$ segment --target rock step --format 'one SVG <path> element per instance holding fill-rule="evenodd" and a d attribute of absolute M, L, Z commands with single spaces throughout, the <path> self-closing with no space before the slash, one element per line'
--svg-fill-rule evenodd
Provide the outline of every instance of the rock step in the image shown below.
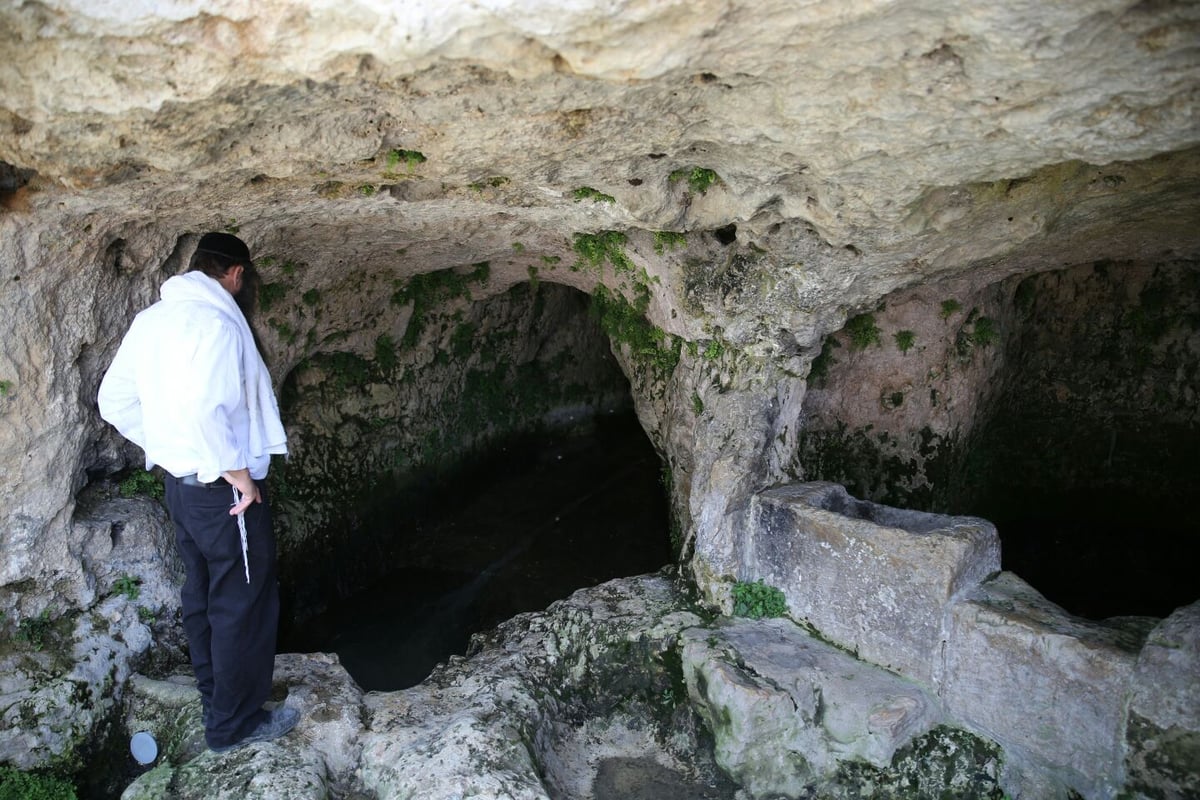
<path fill-rule="evenodd" d="M 889 766 L 896 751 L 943 722 L 938 701 L 919 685 L 820 640 L 788 619 L 752 620 L 733 619 L 707 629 L 688 629 L 681 634 L 684 677 L 692 700 L 715 734 L 717 763 L 755 796 L 802 796 L 809 787 L 833 779 L 843 761 L 857 761 L 881 768 Z"/>

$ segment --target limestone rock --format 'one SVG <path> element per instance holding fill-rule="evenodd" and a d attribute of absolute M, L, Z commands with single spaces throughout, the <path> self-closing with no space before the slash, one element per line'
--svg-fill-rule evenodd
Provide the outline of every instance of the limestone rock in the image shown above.
<path fill-rule="evenodd" d="M 116 497 L 112 487 L 101 484 L 91 486 L 83 492 L 77 505 L 72 535 L 77 544 L 83 573 L 99 596 L 119 591 L 129 594 L 145 617 L 171 617 L 180 607 L 180 591 L 183 581 L 183 567 L 176 548 L 174 528 L 161 501 L 146 497 L 130 499 Z M 157 483 L 161 478 L 154 474 L 148 477 Z"/>
<path fill-rule="evenodd" d="M 1200 796 L 1200 602 L 1178 610 L 1152 630 L 1137 660 L 1129 704 L 1125 763 L 1129 788 L 1149 797 L 1179 797 Z"/>
<path fill-rule="evenodd" d="M 485 637 L 478 637 L 467 660 L 454 658 L 418 687 L 393 693 L 370 693 L 364 700 L 369 720 L 359 773 L 363 784 L 381 798 L 425 797 L 548 798 L 547 786 L 589 788 L 599 757 L 652 758 L 665 767 L 696 772 L 702 749 L 684 725 L 671 733 L 651 715 L 665 712 L 667 720 L 682 697 L 663 693 L 674 685 L 663 665 L 679 631 L 700 621 L 695 615 L 677 608 L 678 598 L 664 579 L 650 577 L 613 581 L 554 604 L 543 614 L 517 616 Z M 579 729 L 590 730 L 596 737 L 586 749 L 578 740 Z"/>
<path fill-rule="evenodd" d="M 1011 573 L 1002 573 L 975 589 L 951 610 L 939 691 L 949 714 L 1004 746 L 1012 783 L 1024 786 L 1031 796 L 1065 797 L 1068 788 L 1088 797 L 1111 797 L 1123 784 L 1124 709 L 1145 634 L 1144 628 L 1090 622 L 1068 615 Z"/>
<path fill-rule="evenodd" d="M 29 769 L 50 763 L 71 767 L 78 752 L 92 744 L 97 731 L 118 706 L 136 660 L 146 653 L 151 644 L 151 632 L 137 615 L 137 608 L 126 597 L 117 595 L 104 600 L 88 612 L 61 617 L 33 641 L 0 652 L 0 760 Z"/>
<path fill-rule="evenodd" d="M 573 159 L 539 171 L 543 180 L 563 170 L 568 180 L 600 183 L 640 217 L 667 211 L 622 185 L 634 153 L 644 158 L 645 143 L 679 143 L 692 150 L 679 156 L 726 162 L 723 191 L 697 197 L 692 216 L 748 219 L 776 193 L 788 215 L 803 214 L 835 241 L 864 220 L 899 220 L 921 189 L 1025 172 L 1030 165 L 1079 158 L 1097 163 L 1165 151 L 1189 136 L 1190 8 L 1109 6 L 1097 2 L 1066 8 L 996 8 L 985 14 L 950 1 L 901 10 L 864 0 L 848 8 L 828 1 L 800 7 L 781 1 L 729 7 L 716 2 L 581 4 L 563 9 L 549 2 L 386 9 L 363 5 L 337 9 L 312 3 L 221 1 L 201 13 L 183 2 L 134 12 L 53 2 L 8 12 L 5 28 L 5 65 L 6 108 L 19 135 L 0 154 L 4 160 L 54 176 L 127 165 L 160 171 L 213 170 L 231 155 L 251 170 L 279 177 L 373 155 L 383 143 L 429 138 L 426 155 L 483 172 L 491 161 L 510 162 L 506 175 L 527 170 L 525 145 L 585 139 L 591 162 L 611 169 L 590 175 Z M 371 87 L 469 57 L 488 90 L 474 90 L 473 81 L 439 72 L 422 75 L 417 110 Z M 378 100 L 335 115 L 325 87 L 347 75 L 368 86 L 357 91 Z M 320 111 L 307 125 L 282 113 L 306 80 L 325 90 L 304 93 Z M 231 130 L 176 134 L 199 125 L 198 106 Z M 136 42 L 136 59 L 109 45 L 118 37 Z M 951 209 L 932 216 L 944 228 L 962 217 Z M 770 138 L 727 135 L 750 125 Z M 87 126 L 105 117 L 123 121 L 106 129 Z M 575 96 L 566 114 L 552 101 Z"/>
<path fill-rule="evenodd" d="M 765 491 L 755 497 L 749 513 L 751 533 L 742 549 L 743 572 L 783 590 L 792 617 L 812 625 L 824 636 L 856 652 L 862 658 L 932 686 L 943 640 L 942 617 L 957 596 L 1000 569 L 999 540 L 993 526 L 983 519 L 945 516 L 893 508 L 851 498 L 840 485 L 816 483 L 791 485 Z"/>
<path fill-rule="evenodd" d="M 96 737 L 110 713 L 120 704 L 126 681 L 151 648 L 155 635 L 152 628 L 164 633 L 179 606 L 180 565 L 174 549 L 173 531 L 160 504 L 147 498 L 118 499 L 112 487 L 96 486 L 84 494 L 76 508 L 67 555 L 57 568 L 69 565 L 72 578 L 59 580 L 61 594 L 52 599 L 15 592 L 0 592 L 16 630 L 10 635 L 19 640 L 22 626 L 38 633 L 0 655 L 0 713 L 5 721 L 0 731 L 0 759 L 25 767 L 75 757 L 75 751 Z"/>
<path fill-rule="evenodd" d="M 125 727 L 132 733 L 143 729 L 154 735 L 160 746 L 159 763 L 132 783 L 122 795 L 122 800 L 149 800 L 166 796 L 199 800 L 203 798 L 327 798 L 331 791 L 344 792 L 353 784 L 353 771 L 358 761 L 358 742 L 362 731 L 361 692 L 333 655 L 277 655 L 274 686 L 287 696 L 281 701 L 303 711 L 296 730 L 273 742 L 253 744 L 226 754 L 211 753 L 204 742 L 199 695 L 190 679 L 161 681 L 138 676 L 132 682 Z"/>
<path fill-rule="evenodd" d="M 682 633 L 684 674 L 690 695 L 715 734 L 717 762 L 755 798 L 810 796 L 815 789 L 824 797 L 889 797 L 889 787 L 907 786 L 911 796 L 926 796 L 915 790 L 922 785 L 921 770 L 931 768 L 938 759 L 926 758 L 915 766 L 896 754 L 920 739 L 926 748 L 938 736 L 926 737 L 943 720 L 938 701 L 923 688 L 816 639 L 788 620 L 731 620 L 710 629 L 692 629 Z M 998 796 L 998 759 L 993 754 L 991 778 L 968 791 L 962 783 L 962 797 Z M 896 782 L 892 768 L 910 773 Z M 984 765 L 970 764 L 970 772 L 978 773 Z"/>
<path fill-rule="evenodd" d="M 121 800 L 156 800 L 165 796 L 189 800 L 262 800 L 285 797 L 300 800 L 323 800 L 330 796 L 324 765 L 314 751 L 276 744 L 260 744 L 245 747 L 231 753 L 218 755 L 208 751 L 176 770 L 165 763 L 146 773 L 122 793 Z"/>
<path fill-rule="evenodd" d="M 362 693 L 334 657 L 318 654 L 277 656 L 274 695 L 303 711 L 297 730 L 285 737 L 217 756 L 204 747 L 198 696 L 190 679 L 156 680 L 134 676 L 124 722 L 129 733 L 146 729 L 158 738 L 162 757 L 124 791 L 123 800 L 170 796 L 193 798 L 213 796 L 268 800 L 280 797 L 372 796 L 380 798 L 545 798 L 562 796 L 590 800 L 601 769 L 668 774 L 701 787 L 717 786 L 723 778 L 703 745 L 706 734 L 685 701 L 682 678 L 672 658 L 680 631 L 699 623 L 664 578 L 648 577 L 622 580 L 579 592 L 542 613 L 521 615 L 475 640 L 471 656 L 452 658 L 422 684 L 402 691 Z"/>

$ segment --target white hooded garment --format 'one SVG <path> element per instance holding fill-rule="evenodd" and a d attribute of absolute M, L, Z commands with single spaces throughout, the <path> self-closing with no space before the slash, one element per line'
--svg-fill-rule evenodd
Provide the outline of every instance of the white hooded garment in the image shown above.
<path fill-rule="evenodd" d="M 286 440 L 269 374 L 256 347 L 248 325 L 232 296 L 214 279 L 198 271 L 172 277 L 162 285 L 161 300 L 136 316 L 101 384 L 98 398 L 101 416 L 145 451 L 147 469 L 157 464 L 176 477 L 195 473 L 200 481 L 213 481 L 224 471 L 247 468 L 254 479 L 266 477 L 271 454 L 286 454 Z"/>

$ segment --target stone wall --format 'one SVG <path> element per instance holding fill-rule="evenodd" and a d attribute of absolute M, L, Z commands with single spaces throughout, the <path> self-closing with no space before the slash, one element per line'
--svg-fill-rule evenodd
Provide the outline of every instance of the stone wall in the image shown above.
<path fill-rule="evenodd" d="M 1192 455 L 1200 445 L 1200 414 L 1196 411 L 1200 379 L 1200 263 L 1184 261 L 1103 262 L 1026 277 L 1012 287 L 1016 329 L 1009 341 L 1010 368 L 1005 370 L 1000 390 L 971 443 L 971 469 L 977 485 L 969 486 L 959 502 L 980 504 L 982 494 L 1003 497 L 1038 491 L 1096 490 L 1137 496 L 1148 509 L 1157 505 L 1183 511 L 1181 499 L 1200 485 L 1200 470 Z"/>
<path fill-rule="evenodd" d="M 856 496 L 909 508 L 961 512 L 962 468 L 976 429 L 988 418 L 1007 370 L 1017 370 L 1009 345 L 1015 329 L 1010 284 L 1000 284 L 978 290 L 957 281 L 902 291 L 884 298 L 874 309 L 851 318 L 843 329 L 827 336 L 812 369 L 803 412 L 804 424 L 792 470 L 797 476 L 843 483 Z"/>
<path fill-rule="evenodd" d="M 1195 412 L 1196 377 L 1200 370 L 1200 304 L 1196 263 L 1188 261 L 1104 262 L 1014 277 L 975 291 L 953 281 L 895 293 L 826 338 L 804 405 L 805 426 L 793 471 L 798 475 L 841 482 L 859 496 L 908 507 L 945 511 L 988 508 L 987 497 L 1084 488 L 1140 493 L 1149 504 L 1187 495 L 1200 476 L 1189 454 L 1200 433 Z"/>

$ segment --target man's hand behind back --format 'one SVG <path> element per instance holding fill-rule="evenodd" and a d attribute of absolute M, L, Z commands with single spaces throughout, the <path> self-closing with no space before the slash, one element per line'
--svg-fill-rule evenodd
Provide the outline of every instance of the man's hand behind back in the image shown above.
<path fill-rule="evenodd" d="M 249 470 L 244 468 L 221 473 L 222 477 L 236 488 L 241 495 L 241 501 L 232 506 L 229 513 L 235 516 L 244 512 L 254 502 L 262 503 L 262 497 L 254 480 L 250 477 Z"/>

